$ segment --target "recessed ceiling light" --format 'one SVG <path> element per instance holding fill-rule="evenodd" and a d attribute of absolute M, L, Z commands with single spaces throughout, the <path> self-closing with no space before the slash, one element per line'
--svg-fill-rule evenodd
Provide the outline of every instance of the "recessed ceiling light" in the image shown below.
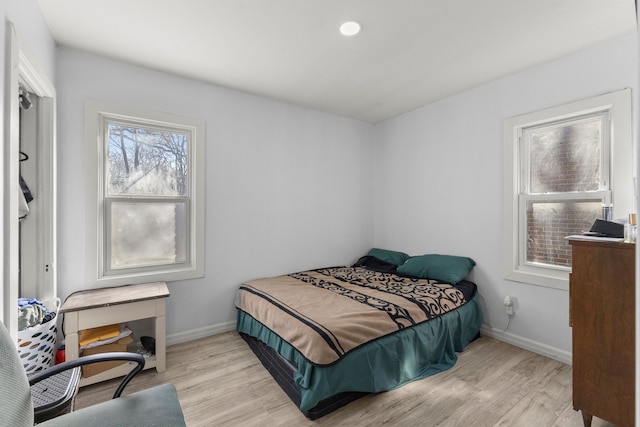
<path fill-rule="evenodd" d="M 353 36 L 359 33 L 361 29 L 361 24 L 355 21 L 348 21 L 343 23 L 340 27 L 340 31 L 343 35 L 348 36 Z"/>

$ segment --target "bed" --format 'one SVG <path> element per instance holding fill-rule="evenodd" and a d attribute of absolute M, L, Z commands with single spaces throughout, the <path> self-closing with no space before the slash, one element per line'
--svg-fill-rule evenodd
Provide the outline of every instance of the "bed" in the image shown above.
<path fill-rule="evenodd" d="M 465 279 L 475 264 L 471 258 L 433 254 L 411 257 L 403 253 L 374 248 L 353 265 L 323 268 L 249 281 L 240 286 L 236 297 L 237 330 L 273 377 L 305 416 L 316 419 L 366 394 L 387 391 L 451 368 L 456 362 L 457 356 L 479 333 L 482 315 L 475 283 Z"/>

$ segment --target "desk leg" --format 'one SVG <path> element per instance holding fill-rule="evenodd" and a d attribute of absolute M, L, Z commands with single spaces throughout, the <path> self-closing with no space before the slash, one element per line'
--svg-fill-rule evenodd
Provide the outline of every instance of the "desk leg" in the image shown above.
<path fill-rule="evenodd" d="M 76 312 L 64 313 L 65 329 L 66 333 L 64 337 L 65 343 L 65 360 L 71 360 L 79 358 L 79 343 L 78 328 L 79 324 L 78 319 L 78 313 Z"/>
<path fill-rule="evenodd" d="M 76 332 L 65 335 L 65 360 L 73 360 L 79 358 L 79 342 L 78 333 Z"/>
<path fill-rule="evenodd" d="M 157 372 L 164 372 L 166 369 L 166 319 L 164 315 L 156 317 L 155 322 L 155 330 L 156 352 L 156 368 Z"/>

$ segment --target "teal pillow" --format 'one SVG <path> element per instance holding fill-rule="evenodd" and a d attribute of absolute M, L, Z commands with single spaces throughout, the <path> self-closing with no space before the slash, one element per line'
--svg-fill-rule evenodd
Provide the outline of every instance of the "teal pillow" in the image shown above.
<path fill-rule="evenodd" d="M 401 252 L 382 249 L 376 248 L 372 248 L 367 254 L 376 258 L 399 266 L 405 263 L 406 260 L 410 258 L 408 254 Z"/>
<path fill-rule="evenodd" d="M 442 282 L 456 284 L 467 276 L 476 264 L 471 258 L 458 256 L 431 254 L 426 255 L 410 257 L 404 264 L 398 267 L 397 272 L 414 277 L 433 279 Z"/>

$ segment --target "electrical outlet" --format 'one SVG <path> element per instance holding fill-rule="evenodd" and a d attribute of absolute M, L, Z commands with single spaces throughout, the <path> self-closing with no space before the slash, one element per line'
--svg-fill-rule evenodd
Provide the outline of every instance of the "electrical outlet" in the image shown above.
<path fill-rule="evenodd" d="M 503 301 L 505 306 L 506 312 L 509 316 L 512 316 L 514 313 L 513 302 L 510 296 L 505 296 L 504 301 Z"/>

